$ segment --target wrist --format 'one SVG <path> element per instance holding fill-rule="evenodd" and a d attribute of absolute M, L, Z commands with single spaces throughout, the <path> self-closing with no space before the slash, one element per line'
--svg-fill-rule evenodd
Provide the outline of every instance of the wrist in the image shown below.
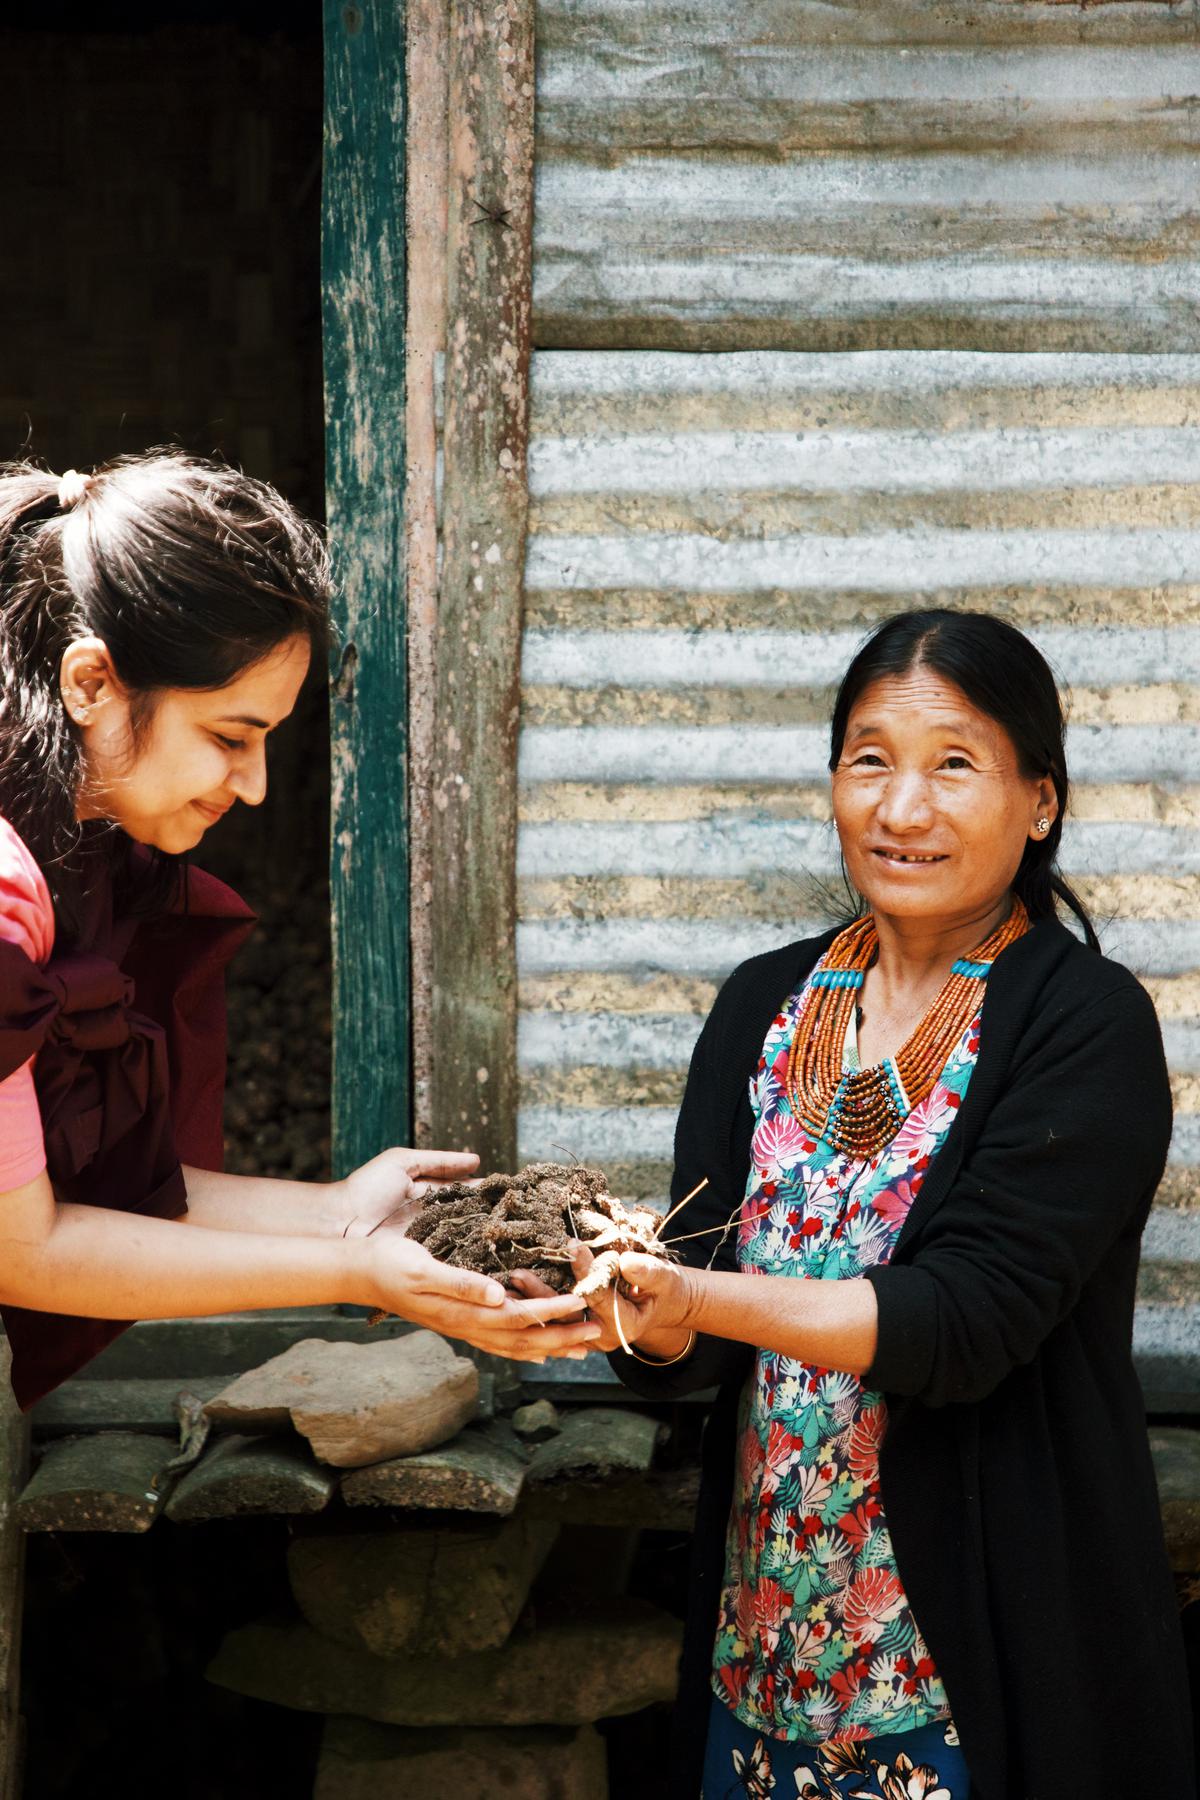
<path fill-rule="evenodd" d="M 696 1334 L 692 1327 L 680 1326 L 649 1331 L 638 1338 L 634 1348 L 648 1359 L 665 1363 L 684 1359 L 694 1346 Z"/>
<path fill-rule="evenodd" d="M 337 1280 L 342 1292 L 337 1303 L 357 1305 L 379 1308 L 382 1302 L 373 1241 L 367 1237 L 339 1237 L 334 1247 L 337 1263 Z"/>

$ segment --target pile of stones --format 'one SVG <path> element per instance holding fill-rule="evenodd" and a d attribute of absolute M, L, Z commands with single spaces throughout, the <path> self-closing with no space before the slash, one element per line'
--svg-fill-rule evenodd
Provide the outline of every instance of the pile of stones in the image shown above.
<path fill-rule="evenodd" d="M 581 1488 L 646 1476 L 655 1450 L 655 1421 L 622 1409 L 586 1408 L 563 1414 L 545 1400 L 501 1414 L 474 1364 L 429 1332 L 414 1332 L 387 1345 L 302 1344 L 237 1382 L 208 1404 L 209 1417 L 240 1432 L 290 1419 L 322 1464 L 340 1467 L 340 1504 L 298 1526 L 289 1547 L 288 1573 L 298 1615 L 290 1621 L 264 1620 L 230 1632 L 209 1671 L 210 1679 L 243 1695 L 328 1716 L 313 1800 L 451 1799 L 472 1792 L 513 1792 L 533 1800 L 607 1800 L 605 1748 L 595 1722 L 669 1699 L 674 1686 L 680 1626 L 660 1609 L 621 1594 L 637 1532 L 629 1527 L 579 1525 L 565 1502 Z M 364 1524 L 364 1507 L 389 1509 Z"/>

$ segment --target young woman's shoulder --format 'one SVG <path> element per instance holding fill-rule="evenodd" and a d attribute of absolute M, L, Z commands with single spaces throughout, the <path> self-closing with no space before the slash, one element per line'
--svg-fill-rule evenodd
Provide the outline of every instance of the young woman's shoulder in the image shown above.
<path fill-rule="evenodd" d="M 55 930 L 52 900 L 42 872 L 28 847 L 7 819 L 0 815 L 0 940 L 14 944 L 38 964 L 46 962 L 53 951 Z"/>

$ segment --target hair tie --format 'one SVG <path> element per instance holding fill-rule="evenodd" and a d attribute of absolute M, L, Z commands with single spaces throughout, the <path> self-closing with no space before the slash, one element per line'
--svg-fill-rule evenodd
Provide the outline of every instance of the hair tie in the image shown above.
<path fill-rule="evenodd" d="M 94 480 L 94 476 L 69 468 L 60 478 L 57 496 L 60 510 L 67 511 L 71 509 L 86 496 Z"/>

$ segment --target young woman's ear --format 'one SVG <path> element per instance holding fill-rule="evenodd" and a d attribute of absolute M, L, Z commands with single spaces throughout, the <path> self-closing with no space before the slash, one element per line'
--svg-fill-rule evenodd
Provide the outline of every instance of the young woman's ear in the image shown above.
<path fill-rule="evenodd" d="M 126 697 L 113 669 L 107 646 L 98 637 L 86 637 L 74 640 L 68 645 L 61 658 L 59 678 L 60 693 L 67 712 L 77 725 L 85 726 L 93 722 L 98 709 L 112 699 Z"/>

